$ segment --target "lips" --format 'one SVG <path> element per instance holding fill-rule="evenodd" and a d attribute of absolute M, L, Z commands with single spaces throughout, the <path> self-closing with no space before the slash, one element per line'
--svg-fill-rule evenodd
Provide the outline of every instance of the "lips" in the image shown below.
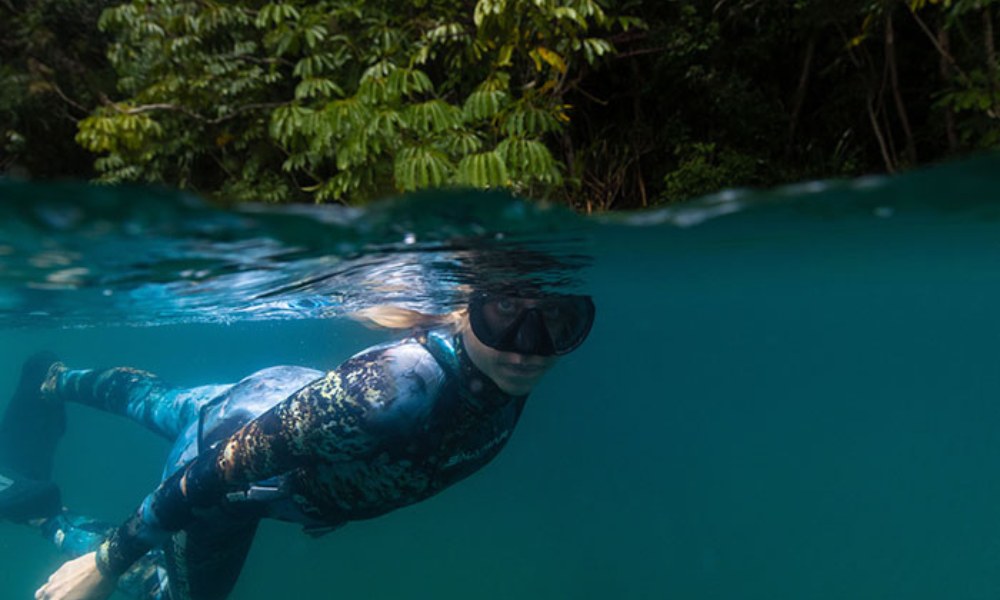
<path fill-rule="evenodd" d="M 519 377 L 534 377 L 543 373 L 547 368 L 543 365 L 533 365 L 506 363 L 503 363 L 499 366 L 505 371 Z"/>

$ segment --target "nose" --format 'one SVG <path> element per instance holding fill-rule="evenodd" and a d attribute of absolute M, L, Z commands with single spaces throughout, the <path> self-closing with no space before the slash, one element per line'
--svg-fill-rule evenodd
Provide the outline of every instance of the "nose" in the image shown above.
<path fill-rule="evenodd" d="M 518 329 L 515 339 L 515 345 L 518 350 L 526 354 L 544 355 L 553 353 L 554 346 L 542 319 L 537 309 L 531 308 L 526 313 Z"/>

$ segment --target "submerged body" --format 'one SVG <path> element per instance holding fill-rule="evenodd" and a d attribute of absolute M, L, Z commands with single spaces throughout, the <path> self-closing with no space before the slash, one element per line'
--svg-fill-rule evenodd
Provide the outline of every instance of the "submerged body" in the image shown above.
<path fill-rule="evenodd" d="M 361 352 L 326 374 L 298 367 L 276 367 L 258 372 L 236 384 L 185 389 L 166 386 L 154 375 L 132 369 L 70 370 L 61 365 L 31 361 L 11 405 L 42 420 L 58 417 L 65 402 L 76 402 L 126 416 L 175 441 L 161 484 L 120 527 L 112 528 L 66 512 L 46 513 L 33 521 L 59 546 L 77 556 L 57 570 L 35 594 L 37 600 L 99 600 L 110 595 L 116 585 L 133 596 L 155 600 L 222 600 L 233 588 L 260 519 L 267 517 L 301 523 L 309 531 L 330 530 L 352 520 L 372 518 L 432 496 L 489 463 L 507 443 L 523 409 L 526 396 L 559 357 L 577 348 L 589 333 L 595 310 L 588 296 L 525 297 L 507 294 L 476 294 L 465 309 L 438 319 L 424 315 L 413 323 L 437 323 L 438 330 L 421 325 L 416 336 Z M 18 462 L 40 466 L 35 476 L 46 480 L 56 435 L 39 451 L 15 443 L 0 465 L 13 473 Z M 375 323 L 400 322 L 406 313 L 389 309 L 369 315 Z M 52 493 L 53 482 L 20 480 L 19 489 Z M 26 373 L 45 373 L 34 385 Z M 0 493 L 0 518 L 5 503 Z"/>
<path fill-rule="evenodd" d="M 83 403 L 130 416 L 165 436 L 177 438 L 165 470 L 165 479 L 129 520 L 105 537 L 103 528 L 82 518 L 59 515 L 42 528 L 74 556 L 97 550 L 97 563 L 105 577 L 118 578 L 130 593 L 171 600 L 224 598 L 234 584 L 260 517 L 297 522 L 312 532 L 335 528 L 349 521 L 371 518 L 429 497 L 483 467 L 504 447 L 523 409 L 526 396 L 507 394 L 471 362 L 460 335 L 433 332 L 364 351 L 328 373 L 297 367 L 273 367 L 254 374 L 233 385 L 180 389 L 166 387 L 152 374 L 125 368 L 102 371 L 54 369 L 44 387 L 45 393 L 61 400 Z M 165 546 L 165 556 L 153 551 Z"/>

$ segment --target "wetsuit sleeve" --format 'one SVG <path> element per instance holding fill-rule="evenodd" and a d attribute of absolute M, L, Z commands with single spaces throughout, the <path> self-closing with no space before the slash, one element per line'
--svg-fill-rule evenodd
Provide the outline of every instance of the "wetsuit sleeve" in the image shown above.
<path fill-rule="evenodd" d="M 165 541 L 170 534 L 190 524 L 199 511 L 224 504 L 227 492 L 244 489 L 247 484 L 269 478 L 303 466 L 364 459 L 407 437 L 429 415 L 432 397 L 441 383 L 442 373 L 431 356 L 418 344 L 409 344 L 356 356 L 325 376 L 311 383 L 196 458 L 161 483 L 124 524 L 112 532 L 97 552 L 98 566 L 105 575 L 118 576 L 149 550 Z"/>

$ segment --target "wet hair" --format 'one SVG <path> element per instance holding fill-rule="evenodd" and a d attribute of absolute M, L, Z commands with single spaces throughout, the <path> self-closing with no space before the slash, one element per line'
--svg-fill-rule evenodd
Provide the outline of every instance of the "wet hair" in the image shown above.
<path fill-rule="evenodd" d="M 467 326 L 468 321 L 467 317 L 468 309 L 463 307 L 449 313 L 435 314 L 426 313 L 393 305 L 378 305 L 359 310 L 348 316 L 368 327 L 377 329 L 406 330 L 450 329 L 457 332 Z"/>

